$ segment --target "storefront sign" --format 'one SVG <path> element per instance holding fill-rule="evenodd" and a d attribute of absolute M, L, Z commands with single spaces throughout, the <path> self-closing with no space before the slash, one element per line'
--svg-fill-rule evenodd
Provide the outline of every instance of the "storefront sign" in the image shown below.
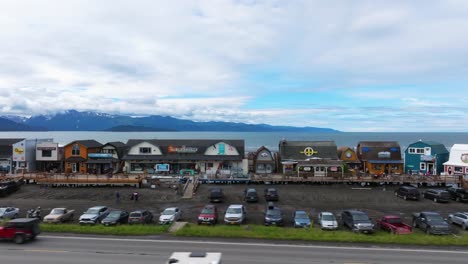
<path fill-rule="evenodd" d="M 58 149 L 55 147 L 38 147 L 35 149 L 40 150 L 48 150 L 52 151 Z"/>
<path fill-rule="evenodd" d="M 468 153 L 463 153 L 461 156 L 461 161 L 465 163 L 468 163 Z"/>
<path fill-rule="evenodd" d="M 89 153 L 88 156 L 88 158 L 112 158 L 112 154 L 108 153 Z"/>
<path fill-rule="evenodd" d="M 155 169 L 157 171 L 169 171 L 170 169 L 170 168 L 169 164 L 156 164 Z"/>
<path fill-rule="evenodd" d="M 171 153 L 196 153 L 198 150 L 199 149 L 195 147 L 179 146 L 181 147 L 173 146 L 169 146 L 168 148 L 168 152 Z"/>
<path fill-rule="evenodd" d="M 301 152 L 300 153 L 304 154 L 304 155 L 309 157 L 310 156 L 314 156 L 312 155 L 319 153 L 312 148 L 313 147 L 307 147 Z"/>

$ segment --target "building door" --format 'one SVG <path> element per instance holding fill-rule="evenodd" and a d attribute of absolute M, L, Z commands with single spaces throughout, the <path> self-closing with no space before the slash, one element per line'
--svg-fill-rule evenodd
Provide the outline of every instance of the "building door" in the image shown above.
<path fill-rule="evenodd" d="M 427 163 L 427 172 L 432 175 L 435 175 L 436 173 L 434 170 L 434 164 L 432 163 Z"/>
<path fill-rule="evenodd" d="M 74 173 L 78 172 L 78 163 L 72 163 L 72 172 Z"/>

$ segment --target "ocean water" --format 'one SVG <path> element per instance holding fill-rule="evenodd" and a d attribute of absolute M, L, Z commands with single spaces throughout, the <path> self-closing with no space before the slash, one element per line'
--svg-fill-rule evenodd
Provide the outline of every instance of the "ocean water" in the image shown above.
<path fill-rule="evenodd" d="M 121 141 L 126 143 L 128 139 L 231 139 L 241 139 L 245 140 L 246 151 L 253 151 L 262 146 L 264 146 L 273 151 L 278 150 L 279 141 L 283 139 L 294 141 L 294 140 L 307 141 L 319 141 L 332 140 L 336 142 L 337 146 L 346 146 L 355 147 L 359 141 L 395 141 L 399 142 L 403 152 L 408 145 L 419 140 L 428 141 L 435 141 L 444 144 L 449 150 L 453 144 L 468 144 L 468 133 L 416 133 L 400 132 L 402 133 L 388 132 L 379 133 L 369 132 L 351 132 L 329 133 L 309 133 L 287 132 L 72 132 L 55 131 L 51 132 L 0 132 L 0 138 L 26 138 L 30 139 L 39 138 L 53 138 L 55 142 L 65 145 L 75 140 L 93 139 L 104 144 L 113 141 Z"/>

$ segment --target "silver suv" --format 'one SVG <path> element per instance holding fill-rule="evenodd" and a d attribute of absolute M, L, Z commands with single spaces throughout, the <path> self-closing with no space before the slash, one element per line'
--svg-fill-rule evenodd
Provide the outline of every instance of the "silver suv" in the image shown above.
<path fill-rule="evenodd" d="M 79 221 L 80 224 L 96 224 L 103 220 L 109 213 L 110 211 L 108 207 L 104 206 L 96 206 L 90 208 L 80 216 Z"/>
<path fill-rule="evenodd" d="M 226 211 L 224 218 L 224 222 L 227 224 L 242 224 L 246 219 L 246 210 L 244 205 L 240 204 L 232 204 L 234 205 L 230 205 Z"/>

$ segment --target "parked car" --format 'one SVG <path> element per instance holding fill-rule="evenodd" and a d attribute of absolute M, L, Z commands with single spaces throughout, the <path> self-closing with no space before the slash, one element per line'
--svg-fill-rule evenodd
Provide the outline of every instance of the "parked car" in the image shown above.
<path fill-rule="evenodd" d="M 216 224 L 218 220 L 218 211 L 216 206 L 211 204 L 209 204 L 204 207 L 198 216 L 197 223 L 200 224 Z"/>
<path fill-rule="evenodd" d="M 444 219 L 441 215 L 435 212 L 422 212 L 418 213 L 413 213 L 413 218 L 412 222 L 413 228 L 419 228 L 428 234 L 434 234 L 447 235 L 452 233 L 450 226 Z"/>
<path fill-rule="evenodd" d="M 448 222 L 451 224 L 455 224 L 461 226 L 464 230 L 468 230 L 468 212 L 456 212 L 458 213 L 450 214 L 448 217 Z"/>
<path fill-rule="evenodd" d="M 241 224 L 246 221 L 247 213 L 244 205 L 240 204 L 233 204 L 228 207 L 224 216 L 224 220 L 225 224 Z"/>
<path fill-rule="evenodd" d="M 125 211 L 117 210 L 113 211 L 111 211 L 101 222 L 103 225 L 108 226 L 121 224 L 128 223 L 129 215 L 129 213 Z"/>
<path fill-rule="evenodd" d="M 248 188 L 244 190 L 244 200 L 247 202 L 258 202 L 258 196 L 257 192 L 255 188 Z"/>
<path fill-rule="evenodd" d="M 74 218 L 74 214 L 75 210 L 71 210 L 66 208 L 53 208 L 50 213 L 44 217 L 43 222 L 48 223 L 60 223 L 72 220 Z"/>
<path fill-rule="evenodd" d="M 0 226 L 0 240 L 11 240 L 18 244 L 22 244 L 28 240 L 33 240 L 39 233 L 40 235 L 39 219 L 35 218 L 18 218 L 9 221 L 5 223 Z"/>
<path fill-rule="evenodd" d="M 22 180 L 16 181 L 10 180 L 8 181 L 0 182 L 0 197 L 8 196 L 10 194 L 20 189 L 20 187 L 23 183 L 23 181 Z"/>
<path fill-rule="evenodd" d="M 278 192 L 276 188 L 267 188 L 264 190 L 265 200 L 268 201 L 277 201 L 279 200 L 279 196 Z"/>
<path fill-rule="evenodd" d="M 284 216 L 282 210 L 271 202 L 267 205 L 264 215 L 264 225 L 268 226 L 270 225 L 283 226 L 284 224 Z"/>
<path fill-rule="evenodd" d="M 355 232 L 369 233 L 373 233 L 374 231 L 374 225 L 371 221 L 371 220 L 366 213 L 358 210 L 347 210 L 343 211 L 341 216 L 342 216 L 343 225 Z"/>
<path fill-rule="evenodd" d="M 432 200 L 435 202 L 449 202 L 451 198 L 450 194 L 449 192 L 445 190 L 435 189 L 428 189 L 423 193 L 423 197 L 427 199 Z"/>
<path fill-rule="evenodd" d="M 311 227 L 311 221 L 309 216 L 306 211 L 297 210 L 293 212 L 293 226 L 296 228 L 307 228 Z"/>
<path fill-rule="evenodd" d="M 321 229 L 326 230 L 334 230 L 338 229 L 338 222 L 334 214 L 330 212 L 320 212 L 318 215 L 318 222 L 320 226 Z"/>
<path fill-rule="evenodd" d="M 128 221 L 129 224 L 148 224 L 152 222 L 153 220 L 153 216 L 151 212 L 147 210 L 137 210 L 135 211 L 134 211 L 129 214 Z"/>
<path fill-rule="evenodd" d="M 452 200 L 454 200 L 458 202 L 468 202 L 468 190 L 463 188 L 454 187 L 450 187 L 446 189 L 450 194 Z"/>
<path fill-rule="evenodd" d="M 181 218 L 181 214 L 182 214 L 181 210 L 177 207 L 169 207 L 171 208 L 166 208 L 161 214 L 159 218 L 159 224 L 170 224 L 174 222 L 179 221 Z"/>
<path fill-rule="evenodd" d="M 223 191 L 222 188 L 218 187 L 214 187 L 210 189 L 209 198 L 210 202 L 215 203 L 221 203 L 224 197 Z"/>
<path fill-rule="evenodd" d="M 109 214 L 109 208 L 106 206 L 96 206 L 90 208 L 80 216 L 79 221 L 80 224 L 94 224 L 98 223 L 103 219 Z"/>
<path fill-rule="evenodd" d="M 377 224 L 380 228 L 382 230 L 388 231 L 394 234 L 407 234 L 412 233 L 412 228 L 410 225 L 403 223 L 403 219 L 399 216 L 391 215 L 387 215 L 377 220 Z"/>
<path fill-rule="evenodd" d="M 19 214 L 19 208 L 11 207 L 0 207 L 0 219 L 11 219 L 18 218 Z"/>
<path fill-rule="evenodd" d="M 408 185 L 405 185 L 401 186 L 394 192 L 395 196 L 402 198 L 405 200 L 411 199 L 412 200 L 420 200 L 420 191 L 416 187 Z"/>

